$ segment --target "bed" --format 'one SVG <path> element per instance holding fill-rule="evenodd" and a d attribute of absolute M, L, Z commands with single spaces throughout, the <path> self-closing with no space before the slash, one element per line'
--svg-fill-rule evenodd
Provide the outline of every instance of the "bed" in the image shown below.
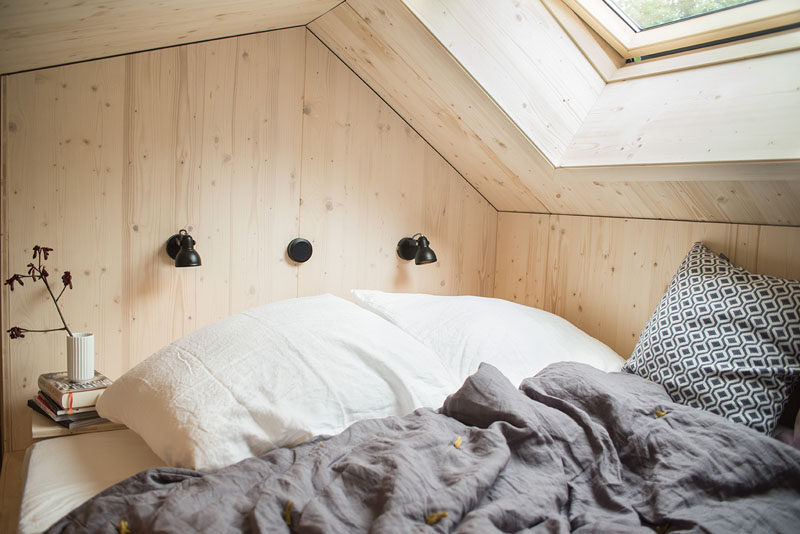
<path fill-rule="evenodd" d="M 800 450 L 773 437 L 800 375 L 800 282 L 750 274 L 697 243 L 687 256 L 626 363 L 603 344 L 546 312 L 495 299 L 354 292 L 355 303 L 327 295 L 280 302 L 244 312 L 178 340 L 121 377 L 102 397 L 98 408 L 104 416 L 126 424 L 167 467 L 150 467 L 102 491 L 53 524 L 49 532 L 257 531 L 292 532 L 540 531 L 545 532 L 794 531 L 800 519 Z"/>
<path fill-rule="evenodd" d="M 136 433 L 130 430 L 115 430 L 113 431 L 60 437 L 37 442 L 26 451 L 23 468 L 25 475 L 22 503 L 19 521 L 19 533 L 25 534 L 43 531 L 74 508 L 109 487 L 143 470 L 164 465 L 164 461 L 159 458 Z"/>

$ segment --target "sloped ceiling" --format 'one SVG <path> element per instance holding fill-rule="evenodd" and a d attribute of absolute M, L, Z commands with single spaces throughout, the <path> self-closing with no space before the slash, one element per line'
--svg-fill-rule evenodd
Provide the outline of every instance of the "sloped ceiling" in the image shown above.
<path fill-rule="evenodd" d="M 348 0 L 308 26 L 453 164 L 498 210 L 689 220 L 799 225 L 800 217 L 800 90 L 799 51 L 606 85 L 541 2 L 504 0 L 487 4 L 478 0 Z"/>
<path fill-rule="evenodd" d="M 461 173 L 497 210 L 547 213 L 793 225 L 800 225 L 800 60 L 800 50 L 649 77 L 607 83 L 550 13 L 555 8 L 574 16 L 559 0 L 334 0 L 237 0 L 223 4 L 207 1 L 138 2 L 134 0 L 88 0 L 63 8 L 51 8 L 47 0 L 14 0 L 0 5 L 0 67 L 7 72 L 247 32 L 305 24 Z"/>
<path fill-rule="evenodd" d="M 0 73 L 7 73 L 156 48 L 285 27 L 304 25 L 338 4 L 340 0 L 84 0 L 76 1 L 52 0 L 6 0 L 0 3 Z"/>

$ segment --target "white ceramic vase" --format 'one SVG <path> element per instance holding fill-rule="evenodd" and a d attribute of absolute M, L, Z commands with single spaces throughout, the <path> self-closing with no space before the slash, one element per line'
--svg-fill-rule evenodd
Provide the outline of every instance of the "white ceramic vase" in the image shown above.
<path fill-rule="evenodd" d="M 73 336 L 67 336 L 67 367 L 68 379 L 72 382 L 84 382 L 90 380 L 94 377 L 94 337 L 92 333 L 73 333 Z"/>

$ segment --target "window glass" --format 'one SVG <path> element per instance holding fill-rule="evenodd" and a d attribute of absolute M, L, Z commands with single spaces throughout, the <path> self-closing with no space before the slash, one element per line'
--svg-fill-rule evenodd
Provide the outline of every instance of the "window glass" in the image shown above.
<path fill-rule="evenodd" d="M 661 25 L 679 21 L 696 16 L 708 14 L 724 9 L 754 2 L 760 0 L 604 0 L 622 19 L 636 31 L 644 30 Z"/>

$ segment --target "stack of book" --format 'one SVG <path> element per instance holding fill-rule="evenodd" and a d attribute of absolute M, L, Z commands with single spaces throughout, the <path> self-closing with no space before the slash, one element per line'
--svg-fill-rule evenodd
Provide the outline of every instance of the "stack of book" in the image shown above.
<path fill-rule="evenodd" d="M 38 379 L 38 386 L 40 390 L 34 398 L 28 400 L 28 406 L 59 424 L 71 430 L 105 423 L 109 421 L 99 416 L 96 409 L 97 400 L 106 388 L 113 382 L 96 370 L 92 380 L 80 383 L 70 382 L 67 377 L 67 372 L 60 372 L 41 374 Z"/>

